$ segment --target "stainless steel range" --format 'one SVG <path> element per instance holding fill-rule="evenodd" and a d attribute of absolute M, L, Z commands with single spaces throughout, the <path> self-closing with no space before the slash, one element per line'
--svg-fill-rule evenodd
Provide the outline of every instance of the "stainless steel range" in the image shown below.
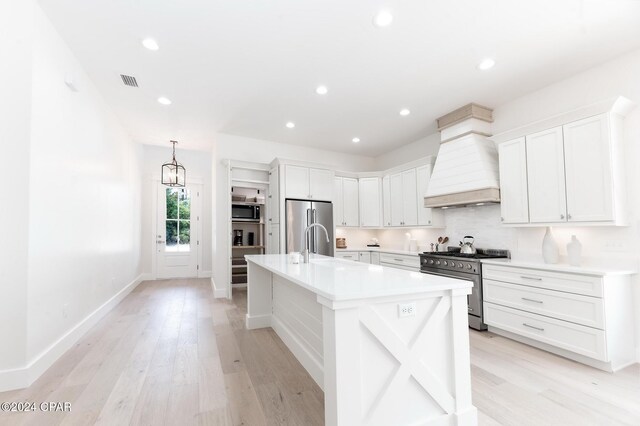
<path fill-rule="evenodd" d="M 483 320 L 482 270 L 481 259 L 494 258 L 506 258 L 510 257 L 508 250 L 478 249 L 476 253 L 472 254 L 464 254 L 460 253 L 460 248 L 456 247 L 449 247 L 447 252 L 425 252 L 420 255 L 421 272 L 423 273 L 470 280 L 473 284 L 472 294 L 468 295 L 468 319 L 470 327 L 479 330 L 486 330 L 487 327 Z"/>

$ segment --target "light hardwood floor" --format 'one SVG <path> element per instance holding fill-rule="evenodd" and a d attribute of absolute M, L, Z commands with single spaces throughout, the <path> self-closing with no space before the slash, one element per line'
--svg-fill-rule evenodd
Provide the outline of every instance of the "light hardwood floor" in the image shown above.
<path fill-rule="evenodd" d="M 68 413 L 0 413 L 1 425 L 139 425 L 323 425 L 323 393 L 271 329 L 247 331 L 242 321 L 246 310 L 246 292 L 237 292 L 233 302 L 213 299 L 208 280 L 174 280 L 143 282 L 28 389 L 0 393 L 0 401 L 70 401 L 72 408 Z M 636 365 L 615 374 L 608 374 L 491 334 L 471 331 L 471 353 L 474 404 L 479 408 L 480 425 L 640 425 L 640 366 Z"/>

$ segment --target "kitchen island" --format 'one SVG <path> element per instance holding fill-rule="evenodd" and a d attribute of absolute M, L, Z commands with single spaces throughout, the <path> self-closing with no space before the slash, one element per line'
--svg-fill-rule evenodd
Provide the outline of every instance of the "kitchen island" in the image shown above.
<path fill-rule="evenodd" d="M 325 425 L 403 425 L 416 424 L 477 425 L 477 412 L 471 401 L 470 363 L 467 315 L 467 295 L 471 293 L 472 284 L 466 281 L 316 255 L 312 255 L 309 264 L 290 264 L 287 255 L 248 255 L 248 297 L 246 323 L 248 329 L 272 327 L 325 393 Z"/>

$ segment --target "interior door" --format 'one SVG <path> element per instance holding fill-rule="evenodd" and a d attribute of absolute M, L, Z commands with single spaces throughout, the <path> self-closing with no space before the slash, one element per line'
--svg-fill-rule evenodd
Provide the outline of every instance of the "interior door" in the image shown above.
<path fill-rule="evenodd" d="M 165 186 L 158 182 L 157 191 L 156 252 L 156 278 L 178 278 L 197 277 L 198 271 L 198 252 L 199 248 L 198 233 L 200 213 L 200 190 L 199 185 L 188 185 L 183 188 Z"/>

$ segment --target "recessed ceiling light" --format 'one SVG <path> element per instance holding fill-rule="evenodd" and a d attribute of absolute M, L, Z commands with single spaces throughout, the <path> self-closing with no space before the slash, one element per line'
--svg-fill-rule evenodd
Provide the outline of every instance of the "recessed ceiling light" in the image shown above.
<path fill-rule="evenodd" d="M 401 109 L 399 113 L 402 116 L 406 116 L 410 115 L 411 111 L 409 109 L 403 108 L 405 109 Z"/>
<path fill-rule="evenodd" d="M 360 142 L 360 138 L 356 137 L 355 136 L 352 140 L 353 143 L 358 143 Z"/>
<path fill-rule="evenodd" d="M 488 70 L 492 68 L 495 64 L 495 60 L 494 60 L 490 58 L 485 58 L 487 59 L 483 59 L 478 65 L 478 69 L 483 70 Z"/>
<path fill-rule="evenodd" d="M 164 105 L 168 105 L 172 104 L 172 101 L 169 99 L 165 97 L 160 97 L 156 100 L 161 104 Z"/>
<path fill-rule="evenodd" d="M 316 93 L 320 95 L 324 95 L 328 93 L 328 89 L 326 86 L 322 85 L 316 88 Z"/>
<path fill-rule="evenodd" d="M 293 129 L 295 127 L 295 123 L 291 122 L 287 122 L 285 126 L 290 129 Z"/>
<path fill-rule="evenodd" d="M 389 26 L 392 22 L 393 20 L 393 16 L 390 11 L 386 10 L 380 10 L 374 17 L 373 22 L 375 26 L 381 28 Z"/>
<path fill-rule="evenodd" d="M 154 39 L 150 38 L 144 38 L 146 39 L 142 40 L 142 45 L 146 48 L 153 51 L 157 51 L 159 49 L 159 45 L 158 44 Z"/>

